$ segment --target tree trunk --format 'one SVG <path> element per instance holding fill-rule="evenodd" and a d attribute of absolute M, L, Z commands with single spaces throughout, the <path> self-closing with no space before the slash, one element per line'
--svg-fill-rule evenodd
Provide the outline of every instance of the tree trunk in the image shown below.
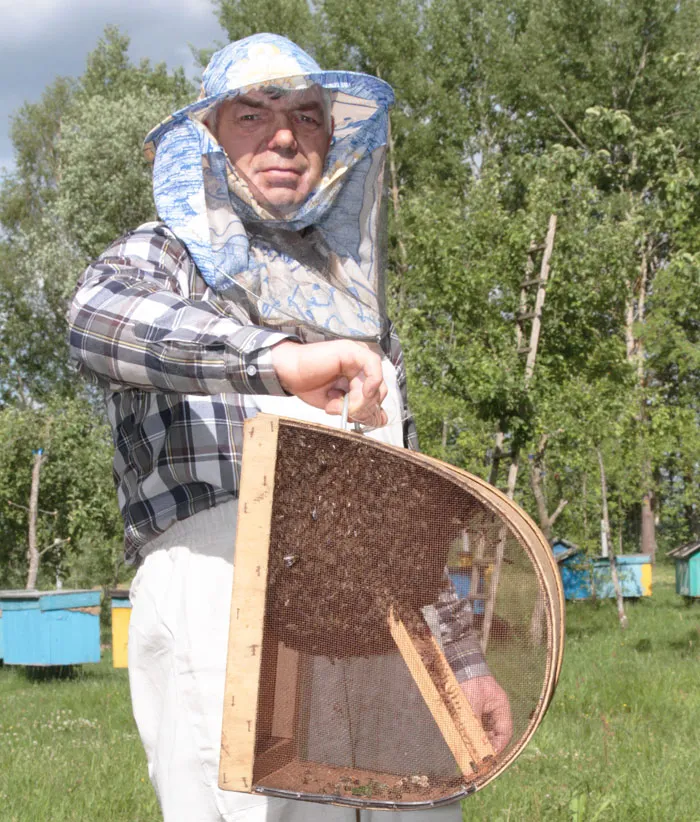
<path fill-rule="evenodd" d="M 627 627 L 627 619 L 624 608 L 624 602 L 618 576 L 614 549 L 609 551 L 609 559 L 611 575 L 616 597 L 618 614 L 621 628 L 624 629 Z M 608 509 L 606 476 L 603 458 L 600 448 L 596 448 L 600 470 L 602 504 L 603 512 L 603 521 L 605 534 L 608 546 L 611 546 L 609 516 Z"/>
<path fill-rule="evenodd" d="M 538 280 L 533 283 L 530 279 L 534 270 L 533 247 L 528 251 L 527 279 L 521 284 L 520 306 L 516 326 L 516 351 L 527 354 L 523 382 L 526 390 L 534 373 L 541 328 L 541 317 L 546 295 L 546 285 L 549 277 L 551 256 L 553 252 L 557 221 L 556 214 L 551 214 L 549 220 Z M 482 635 L 482 648 L 485 653 L 488 645 L 506 540 L 505 527 L 499 536 L 489 590 L 485 605 Z M 522 311 L 527 307 L 527 291 L 531 284 L 537 284 L 537 290 L 528 347 L 520 349 L 524 338 L 521 324 L 528 314 Z M 519 456 L 518 448 L 514 446 L 511 452 L 511 463 L 509 468 L 506 493 L 509 498 L 513 500 L 519 468 Z M 497 478 L 499 460 L 504 439 L 504 431 L 499 431 L 496 435 L 494 454 L 491 471 L 492 485 Z M 538 633 L 540 626 L 535 624 L 536 616 L 534 613 L 530 632 L 534 636 Z"/>
<path fill-rule="evenodd" d="M 525 367 L 525 387 L 527 388 L 532 377 L 535 365 L 540 335 L 542 309 L 545 301 L 547 283 L 550 270 L 550 262 L 553 251 L 557 222 L 557 216 L 553 214 L 550 217 L 541 266 L 539 282 L 535 303 L 534 314 L 530 337 L 530 344 Z"/>
<path fill-rule="evenodd" d="M 543 434 L 538 445 L 537 451 L 534 457 L 530 473 L 530 483 L 537 506 L 540 528 L 549 543 L 552 538 L 552 530 L 556 521 L 568 503 L 567 499 L 561 499 L 553 513 L 550 515 L 542 479 L 544 456 L 548 438 L 548 434 Z"/>
<path fill-rule="evenodd" d="M 34 455 L 29 505 L 28 544 L 27 558 L 28 562 L 28 572 L 26 586 L 27 590 L 35 590 L 39 567 L 40 553 L 37 544 L 36 529 L 38 509 L 40 474 L 42 464 L 45 460 L 43 449 L 39 449 Z"/>
<path fill-rule="evenodd" d="M 638 384 L 640 392 L 640 407 L 638 416 L 643 444 L 647 442 L 649 422 L 646 406 L 646 391 L 647 379 L 643 341 L 634 332 L 634 324 L 643 325 L 646 317 L 646 300 L 650 276 L 650 258 L 653 253 L 652 241 L 645 236 L 635 294 L 635 286 L 631 284 L 626 309 L 626 322 L 625 326 L 627 359 L 636 367 Z M 641 524 L 640 552 L 650 556 L 651 563 L 655 563 L 656 547 L 656 526 L 653 508 L 653 487 L 652 468 L 648 455 L 644 457 L 641 511 Z"/>
<path fill-rule="evenodd" d="M 642 500 L 641 521 L 641 553 L 646 554 L 650 557 L 650 562 L 655 563 L 655 559 L 657 547 L 655 529 L 656 531 L 652 492 L 648 491 L 644 493 Z"/>
<path fill-rule="evenodd" d="M 490 472 L 489 475 L 489 483 L 494 486 L 497 486 L 501 458 L 503 454 L 503 449 L 504 435 L 502 431 L 498 431 L 496 435 Z"/>

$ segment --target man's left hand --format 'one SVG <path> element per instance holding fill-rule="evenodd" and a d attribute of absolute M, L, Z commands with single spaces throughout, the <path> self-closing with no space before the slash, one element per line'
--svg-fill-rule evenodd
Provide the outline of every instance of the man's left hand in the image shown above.
<path fill-rule="evenodd" d="M 481 722 L 487 734 L 496 754 L 500 753 L 509 742 L 513 732 L 512 718 L 508 696 L 498 683 L 493 676 L 482 676 L 467 680 L 461 684 L 461 688 L 469 701 L 477 717 Z"/>

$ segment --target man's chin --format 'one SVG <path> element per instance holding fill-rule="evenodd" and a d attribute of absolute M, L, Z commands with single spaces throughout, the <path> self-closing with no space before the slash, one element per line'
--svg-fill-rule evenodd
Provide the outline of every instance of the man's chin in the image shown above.
<path fill-rule="evenodd" d="M 294 190 L 286 189 L 272 192 L 264 192 L 264 200 L 263 205 L 269 210 L 277 214 L 284 216 L 294 213 L 305 201 L 309 195 L 303 195 Z"/>

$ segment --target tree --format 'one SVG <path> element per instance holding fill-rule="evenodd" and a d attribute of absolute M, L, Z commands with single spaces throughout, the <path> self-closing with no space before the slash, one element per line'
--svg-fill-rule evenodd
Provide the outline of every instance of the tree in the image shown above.
<path fill-rule="evenodd" d="M 80 272 L 90 258 L 126 229 L 154 216 L 149 170 L 140 150 L 144 135 L 163 118 L 192 98 L 194 91 L 181 70 L 169 74 L 164 65 L 152 66 L 147 60 L 132 66 L 127 57 L 128 39 L 110 27 L 89 58 L 85 74 L 77 80 L 58 80 L 48 88 L 39 103 L 22 106 L 12 124 L 17 169 L 0 184 L 0 365 L 0 583 L 4 588 L 23 584 L 27 578 L 26 554 L 31 542 L 30 584 L 51 585 L 57 573 L 79 585 L 113 581 L 120 569 L 121 529 L 110 469 L 112 447 L 108 427 L 94 393 L 78 379 L 67 361 L 65 309 Z M 30 515 L 29 508 L 36 509 L 35 521 Z"/>
<path fill-rule="evenodd" d="M 3 536 L 0 551 L 0 586 L 8 588 L 24 583 L 28 569 L 24 561 L 27 554 L 32 488 L 38 490 L 35 532 L 36 551 L 43 555 L 37 578 L 45 584 L 53 581 L 58 570 L 65 579 L 81 561 L 81 553 L 90 542 L 100 547 L 113 545 L 121 531 L 110 468 L 112 448 L 108 430 L 86 400 L 61 399 L 58 403 L 40 408 L 6 408 L 0 411 L 0 530 Z M 32 473 L 38 464 L 41 472 L 40 483 L 32 483 Z"/>

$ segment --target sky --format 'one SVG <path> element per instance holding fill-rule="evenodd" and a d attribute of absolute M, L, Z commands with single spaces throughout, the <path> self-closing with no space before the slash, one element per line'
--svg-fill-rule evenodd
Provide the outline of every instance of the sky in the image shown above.
<path fill-rule="evenodd" d="M 199 76 L 200 70 L 191 57 L 190 44 L 200 49 L 227 42 L 227 35 L 219 26 L 211 0 L 0 0 L 0 152 L 0 168 L 11 170 L 13 166 L 12 146 L 9 138 L 11 116 L 25 102 L 38 102 L 45 88 L 58 76 L 78 77 L 83 73 L 88 53 L 93 50 L 108 23 L 116 25 L 131 39 L 129 54 L 135 63 L 147 56 L 152 62 L 166 62 L 169 68 L 183 66 L 189 77 Z"/>

